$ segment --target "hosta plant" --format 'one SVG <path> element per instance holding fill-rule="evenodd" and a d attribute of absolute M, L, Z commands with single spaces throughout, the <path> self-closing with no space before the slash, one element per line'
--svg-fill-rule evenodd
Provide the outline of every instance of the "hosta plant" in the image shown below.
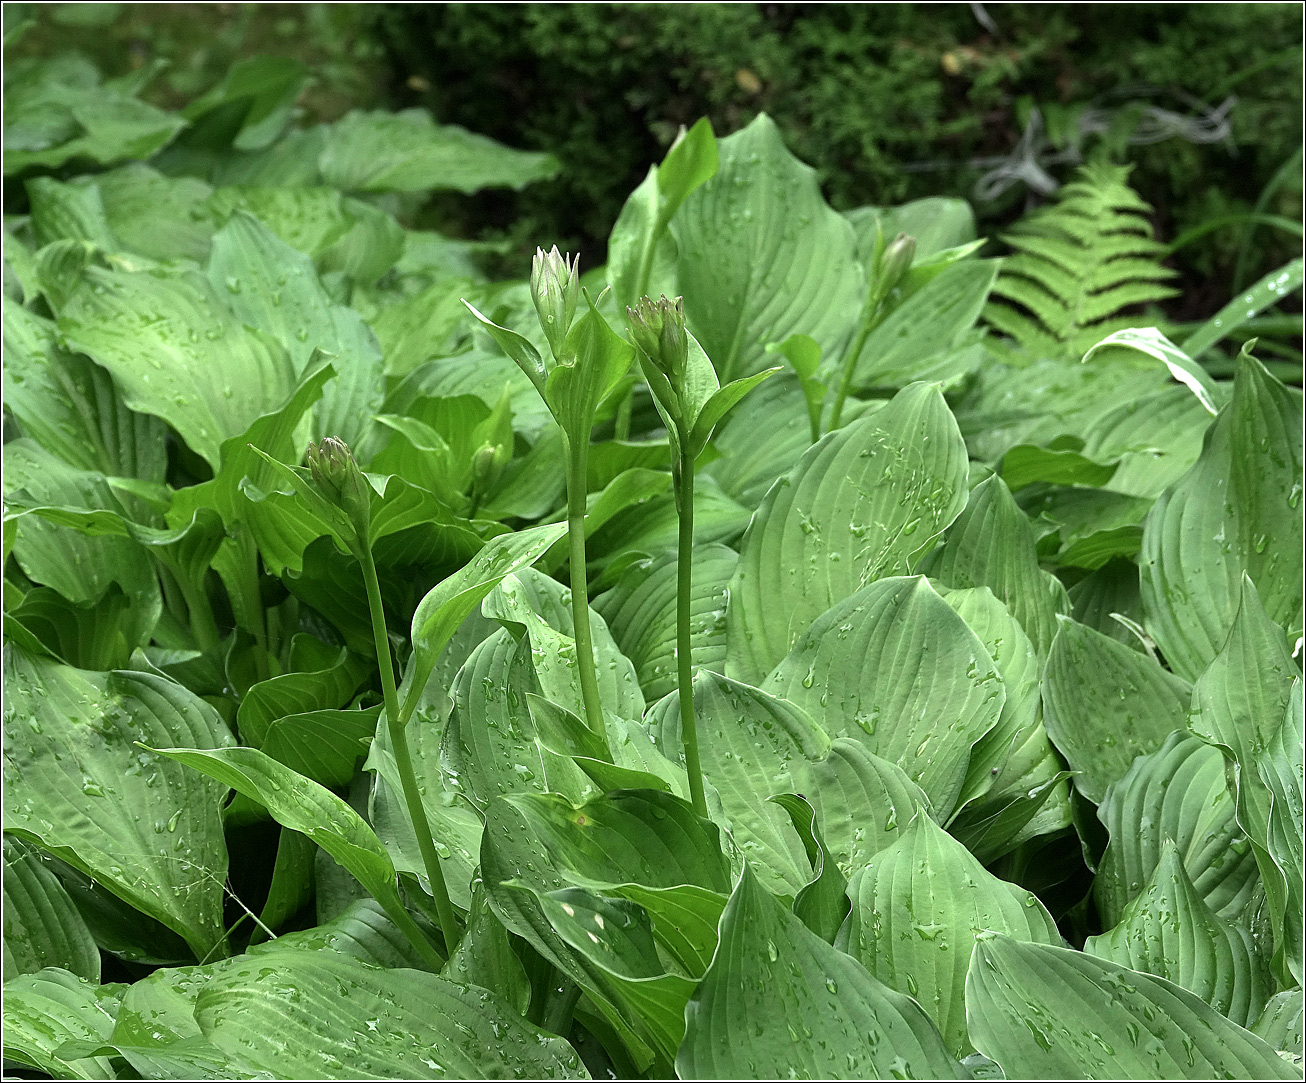
<path fill-rule="evenodd" d="M 1226 328 L 1197 329 L 1191 350 L 1142 321 L 1079 342 L 1095 320 L 1015 335 L 988 298 L 1000 274 L 957 199 L 837 214 L 764 116 L 724 139 L 695 124 L 631 196 L 600 269 L 542 247 L 529 282 L 486 282 L 471 245 L 403 224 L 422 191 L 527 182 L 553 166 L 414 114 L 353 116 L 314 130 L 288 127 L 297 83 L 273 65 L 241 69 L 179 116 L 157 115 L 66 66 L 38 69 L 10 121 L 29 212 L 5 220 L 4 811 L 4 1054 L 7 1072 L 70 1078 L 1300 1078 L 1302 1043 L 1302 399 L 1247 347 L 1222 379 L 1200 361 Z M 1055 209 L 1021 230 L 1027 284 L 1052 273 L 1063 298 L 1093 295 L 1107 272 L 1055 232 Z M 1086 177 L 1074 200 L 1128 206 L 1121 179 Z M 1300 284 L 1297 263 L 1268 292 Z"/>

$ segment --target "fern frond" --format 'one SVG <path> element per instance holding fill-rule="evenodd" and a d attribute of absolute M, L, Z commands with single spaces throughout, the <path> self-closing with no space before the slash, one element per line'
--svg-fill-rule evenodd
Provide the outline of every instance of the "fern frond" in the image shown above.
<path fill-rule="evenodd" d="M 1014 340 L 1016 348 L 1036 357 L 1070 360 L 1082 355 L 1081 343 L 1093 344 L 1117 326 L 1127 326 L 1133 321 L 1121 311 L 1162 300 L 1176 294 L 1165 282 L 1175 274 L 1160 263 L 1166 251 L 1154 238 L 1146 215 L 1151 209 L 1127 184 L 1128 168 L 1096 163 L 1081 169 L 1077 178 L 1061 188 L 1056 202 L 1026 215 L 1002 238 L 1014 251 L 1005 261 L 984 316 L 992 328 Z"/>

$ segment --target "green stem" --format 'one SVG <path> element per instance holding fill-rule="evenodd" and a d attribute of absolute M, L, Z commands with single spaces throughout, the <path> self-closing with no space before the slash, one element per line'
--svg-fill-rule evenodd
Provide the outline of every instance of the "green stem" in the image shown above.
<path fill-rule="evenodd" d="M 682 449 L 679 467 L 678 488 L 679 531 L 677 557 L 677 661 L 682 740 L 692 804 L 696 813 L 703 818 L 708 818 L 704 789 L 694 706 L 691 627 L 692 555 L 693 529 L 694 459 Z"/>
<path fill-rule="evenodd" d="M 586 511 L 588 442 L 574 449 L 564 432 L 564 452 L 567 458 L 568 537 L 573 619 L 578 669 L 587 723 L 593 733 L 602 734 L 606 733 L 595 668 L 589 615 L 584 524 Z"/>
<path fill-rule="evenodd" d="M 633 383 L 624 394 L 618 405 L 614 426 L 614 441 L 625 441 L 629 439 L 634 393 Z"/>
<path fill-rule="evenodd" d="M 863 322 L 858 334 L 844 360 L 843 370 L 833 406 L 827 431 L 833 431 L 839 428 L 844 405 L 849 393 L 857 362 L 867 339 L 876 324 L 873 310 Z"/>
<path fill-rule="evenodd" d="M 441 931 L 447 951 L 452 952 L 457 938 L 458 926 L 421 797 L 406 736 L 406 728 L 401 718 L 380 590 L 374 560 L 367 544 L 360 544 L 359 551 L 367 594 L 378 666 L 381 676 L 389 736 L 409 816 L 414 828 L 424 865 L 435 901 Z"/>

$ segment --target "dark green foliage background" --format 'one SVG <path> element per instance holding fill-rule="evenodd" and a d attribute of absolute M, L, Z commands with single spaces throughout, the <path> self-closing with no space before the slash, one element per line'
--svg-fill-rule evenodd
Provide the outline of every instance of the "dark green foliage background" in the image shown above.
<path fill-rule="evenodd" d="M 551 149 L 564 164 L 558 179 L 520 193 L 493 193 L 445 205 L 473 227 L 492 223 L 533 244 L 543 237 L 583 251 L 590 266 L 601 260 L 609 225 L 651 161 L 659 160 L 679 127 L 707 114 L 720 135 L 736 130 L 762 110 L 775 118 L 793 152 L 818 169 L 835 208 L 895 203 L 933 194 L 967 195 L 980 172 L 968 159 L 1008 154 L 1020 136 L 1025 108 L 1089 103 L 1109 109 L 1143 101 L 1189 116 L 1236 94 L 1231 144 L 1195 145 L 1176 138 L 1147 148 L 1109 148 L 1137 166 L 1130 182 L 1156 209 L 1158 233 L 1164 240 L 1215 215 L 1250 209 L 1273 173 L 1301 144 L 1301 8 L 1290 4 L 993 4 L 986 10 L 999 32 L 989 33 L 966 4 L 386 5 L 375 7 L 375 33 L 395 64 L 398 103 L 426 103 L 443 121 L 459 123 L 517 146 Z M 1183 252 L 1181 270 L 1229 278 L 1240 237 L 1230 228 Z M 982 232 L 1016 217 L 1025 207 L 1025 187 L 1017 184 L 996 204 L 977 206 Z M 1290 257 L 1295 241 L 1261 236 L 1263 272 Z M 1300 184 L 1271 210 L 1294 217 L 1300 214 Z M 905 163 L 938 162 L 938 169 L 908 173 Z M 1059 166 L 1053 174 L 1067 180 L 1071 167 Z"/>

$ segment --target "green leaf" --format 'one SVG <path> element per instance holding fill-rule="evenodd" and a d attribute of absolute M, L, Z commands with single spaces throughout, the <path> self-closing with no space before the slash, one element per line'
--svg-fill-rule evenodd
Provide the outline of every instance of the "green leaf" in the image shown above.
<path fill-rule="evenodd" d="M 401 904 L 395 882 L 395 871 L 388 854 L 368 824 L 350 806 L 329 791 L 255 749 L 239 747 L 213 751 L 179 748 L 158 750 L 159 754 L 192 768 L 266 807 L 271 816 L 284 826 L 307 835 L 353 875 L 418 947 L 425 947 L 426 957 L 438 966 L 442 962 L 419 933 Z"/>
<path fill-rule="evenodd" d="M 1068 949 L 996 936 L 976 944 L 965 989 L 971 1038 L 979 1050 L 1000 1065 L 1008 1078 L 1117 1079 L 1195 1078 L 1295 1079 L 1298 1071 L 1259 1038 L 1226 1019 L 1198 997 L 1170 982 Z"/>
<path fill-rule="evenodd" d="M 1108 786 L 1125 775 L 1135 757 L 1156 751 L 1174 730 L 1185 728 L 1191 689 L 1187 682 L 1164 670 L 1155 660 L 1066 617 L 1060 617 L 1058 632 L 1048 656 L 1043 679 L 1044 722 L 1048 735 L 1076 773 L 1074 784 L 1083 795 L 1095 803 L 1101 801 Z"/>
<path fill-rule="evenodd" d="M 320 952 L 287 951 L 227 967 L 207 982 L 196 999 L 195 1017 L 206 1038 L 219 1049 L 244 1060 L 258 1070 L 280 1076 L 329 1079 L 396 1078 L 444 1079 L 502 1077 L 537 1078 L 587 1078 L 578 1056 L 563 1039 L 548 1035 L 522 1020 L 511 1007 L 486 990 L 415 970 L 374 968 L 351 959 Z"/>
<path fill-rule="evenodd" d="M 1250 1029 L 1276 1049 L 1291 1052 L 1300 1058 L 1303 1047 L 1303 990 L 1298 988 L 1288 991 L 1280 992 L 1271 997 L 1262 1015 Z"/>
<path fill-rule="evenodd" d="M 1266 965 L 1259 956 L 1251 935 L 1243 926 L 1222 919 L 1205 904 L 1185 870 L 1183 858 L 1174 842 L 1166 837 L 1162 844 L 1160 859 L 1145 888 L 1125 907 L 1120 922 L 1104 935 L 1088 937 L 1083 950 L 1090 955 L 1166 979 L 1190 991 L 1237 1024 L 1248 1028 L 1259 1017 L 1273 988 Z"/>
<path fill-rule="evenodd" d="M 1043 482 L 1064 485 L 1102 486 L 1110 482 L 1120 464 L 1098 462 L 1074 450 L 1057 450 L 1029 445 L 1019 445 L 1007 451 L 1003 457 L 1000 468 L 1002 479 L 1013 492 L 1036 482 Z"/>
<path fill-rule="evenodd" d="M 813 876 L 794 899 L 793 912 L 808 928 L 827 942 L 832 943 L 849 911 L 849 901 L 846 895 L 847 882 L 826 847 L 818 825 L 815 810 L 807 799 L 798 794 L 778 794 L 771 799 L 787 811 L 807 853 Z"/>
<path fill-rule="evenodd" d="M 827 387 L 817 376 L 821 360 L 820 347 L 810 336 L 795 333 L 780 343 L 767 344 L 767 352 L 777 351 L 789 362 L 798 378 L 807 408 L 811 439 L 814 444 L 820 435 L 821 421 Z"/>
<path fill-rule="evenodd" d="M 885 237 L 891 239 L 902 231 L 916 240 L 916 260 L 921 261 L 938 252 L 972 241 L 976 238 L 975 218 L 969 203 L 963 199 L 940 197 L 928 197 L 892 207 L 859 207 L 844 213 L 853 225 L 858 237 L 858 256 L 865 263 L 870 255 L 877 223 Z"/>
<path fill-rule="evenodd" d="M 100 980 L 101 962 L 98 948 L 85 921 L 59 880 L 43 861 L 39 851 L 6 834 L 3 843 L 3 892 L 4 904 L 3 979 L 6 983 L 21 974 L 33 974 L 47 967 L 61 968 L 97 984 Z"/>
<path fill-rule="evenodd" d="M 454 125 L 437 125 L 427 110 L 411 109 L 393 113 L 354 110 L 328 128 L 318 163 L 324 183 L 346 191 L 387 192 L 413 192 L 449 189 L 469 193 L 488 187 L 518 188 L 553 176 L 559 167 L 552 155 L 516 150 Z"/>
<path fill-rule="evenodd" d="M 160 420 L 125 408 L 108 373 L 79 355 L 64 352 L 56 342 L 56 325 L 13 303 L 3 309 L 4 399 L 24 433 L 72 466 L 105 474 L 161 481 L 166 467 L 165 427 Z"/>
<path fill-rule="evenodd" d="M 967 345 L 966 336 L 977 322 L 997 275 L 999 260 L 967 260 L 948 267 L 895 308 L 867 337 L 854 372 L 854 387 L 900 387 L 919 380 L 940 380 L 951 384 L 982 361 L 982 355 L 962 348 Z"/>
<path fill-rule="evenodd" d="M 1302 477 L 1301 396 L 1276 381 L 1259 362 L 1244 352 L 1239 359 L 1232 401 L 1221 410 L 1206 438 L 1201 457 L 1183 478 L 1159 497 L 1146 522 L 1140 558 L 1142 596 L 1147 628 L 1174 671 L 1191 680 L 1197 678 L 1219 651 L 1234 620 L 1243 573 L 1250 575 L 1270 619 L 1296 636 L 1302 608 L 1300 547 L 1291 542 L 1299 530 Z"/>
<path fill-rule="evenodd" d="M 467 928 L 442 974 L 447 979 L 488 989 L 514 1008 L 520 1015 L 526 1013 L 531 997 L 531 985 L 509 938 L 509 934 L 490 908 L 483 890 L 479 888 L 474 892 Z"/>
<path fill-rule="evenodd" d="M 858 962 L 830 946 L 768 894 L 746 866 L 720 921 L 721 945 L 686 1010 L 686 1035 L 675 1065 L 682 1079 L 749 1079 L 767 1077 L 857 1079 L 890 1077 L 961 1078 L 964 1072 L 947 1051 L 937 1029 L 917 1003 L 883 985 Z"/>
<path fill-rule="evenodd" d="M 527 339 L 515 331 L 494 323 L 464 299 L 463 304 L 486 330 L 503 351 L 531 381 L 541 398 L 545 398 L 545 387 L 549 369 L 536 347 Z"/>
<path fill-rule="evenodd" d="M 571 886 L 558 874 L 542 845 L 533 837 L 522 814 L 505 800 L 497 799 L 488 805 L 480 858 L 480 864 L 488 900 L 497 917 L 509 931 L 525 939 L 540 955 L 590 994 L 603 1018 L 610 1024 L 640 1070 L 648 1067 L 655 1055 L 646 1043 L 635 1034 L 614 1005 L 606 970 L 575 950 L 556 932 L 540 904 L 539 896 Z"/>
<path fill-rule="evenodd" d="M 523 816 L 560 871 L 580 885 L 600 888 L 631 883 L 654 888 L 689 884 L 724 893 L 730 889 L 730 875 L 715 823 L 697 818 L 687 800 L 658 790 L 629 790 L 610 793 L 576 807 L 560 795 L 519 793 L 505 799 Z"/>
<path fill-rule="evenodd" d="M 1283 297 L 1301 287 L 1303 279 L 1303 261 L 1299 256 L 1266 275 L 1246 291 L 1233 299 L 1183 342 L 1182 347 L 1187 356 L 1197 359 L 1226 336 L 1262 310 L 1279 302 Z"/>
<path fill-rule="evenodd" d="M 1122 778 L 1107 787 L 1097 813 L 1110 836 L 1094 885 L 1094 897 L 1105 928 L 1119 924 L 1128 903 L 1142 891 L 1160 863 L 1164 839 L 1175 841 L 1186 872 L 1206 906 L 1223 918 L 1236 918 L 1243 912 L 1257 880 L 1256 864 L 1245 835 L 1236 822 L 1233 796 L 1226 787 L 1224 759 L 1219 750 L 1185 731 L 1173 733 L 1157 751 L 1137 758 Z"/>
<path fill-rule="evenodd" d="M 336 375 L 315 407 L 314 438 L 334 434 L 353 446 L 359 442 L 371 416 L 380 408 L 385 392 L 380 345 L 356 311 L 330 302 L 307 256 L 295 251 L 256 218 L 238 210 L 214 236 L 207 274 L 216 293 L 226 289 L 228 306 L 245 325 L 266 333 L 284 347 L 299 375 L 318 351 L 331 359 Z"/>
<path fill-rule="evenodd" d="M 107 1056 L 63 1058 L 59 1049 L 67 1042 L 102 1044 L 112 1030 L 116 1011 L 125 987 L 121 985 L 93 985 L 84 978 L 56 968 L 50 968 L 34 974 L 20 976 L 4 984 L 3 1039 L 4 1058 L 59 1078 L 90 1079 L 117 1079 Z"/>
<path fill-rule="evenodd" d="M 136 747 L 143 738 L 157 744 L 179 742 L 213 748 L 230 743 L 231 736 L 213 709 L 177 683 L 136 671 L 98 673 L 77 670 L 29 654 L 11 643 L 5 650 L 5 772 L 11 783 L 5 787 L 5 830 L 37 844 L 99 882 L 123 900 L 182 935 L 200 959 L 223 941 L 222 903 L 227 864 L 219 807 L 221 789 Z"/>
<path fill-rule="evenodd" d="M 843 600 L 817 619 L 763 684 L 763 690 L 783 697 L 824 721 L 827 732 L 838 736 L 864 733 L 874 754 L 897 764 L 927 793 L 934 809 L 945 819 L 955 810 L 962 793 L 972 746 L 997 723 L 1005 697 L 1002 682 L 985 647 L 956 613 L 920 576 L 882 578 Z"/>
<path fill-rule="evenodd" d="M 677 554 L 665 553 L 654 559 L 635 562 L 622 573 L 613 588 L 593 601 L 593 610 L 603 617 L 619 650 L 632 662 L 647 703 L 659 700 L 676 688 Z M 734 551 L 720 544 L 705 544 L 692 548 L 691 641 L 694 662 L 699 669 L 722 669 L 726 652 L 725 620 L 726 588 L 738 558 Z"/>
<path fill-rule="evenodd" d="M 672 1063 L 685 1035 L 684 1009 L 697 983 L 681 975 L 666 972 L 658 954 L 649 916 L 642 907 L 626 900 L 607 898 L 581 888 L 571 888 L 536 897 L 555 930 L 571 947 L 609 975 L 608 986 L 625 1011 L 638 1022 L 638 1031 L 666 1063 Z"/>
<path fill-rule="evenodd" d="M 291 118 L 295 102 L 310 80 L 308 69 L 299 61 L 284 57 L 257 56 L 235 62 L 220 81 L 206 93 L 191 101 L 180 114 L 192 123 L 192 130 L 187 133 L 184 141 L 191 142 L 196 128 L 204 128 L 206 121 L 217 119 L 223 128 L 229 128 L 232 119 L 238 118 L 236 134 L 229 144 L 237 150 L 256 150 L 267 146 L 280 136 Z M 224 145 L 213 149 L 226 149 Z"/>
<path fill-rule="evenodd" d="M 1271 801 L 1267 822 L 1265 849 L 1282 877 L 1281 885 L 1263 874 L 1272 919 L 1282 913 L 1282 922 L 1275 921 L 1276 961 L 1282 960 L 1282 969 L 1300 986 L 1302 982 L 1303 898 L 1303 706 L 1302 683 L 1299 677 L 1291 690 L 1285 720 L 1255 766 L 1261 781 L 1269 792 Z"/>
<path fill-rule="evenodd" d="M 987 587 L 947 591 L 943 596 L 986 646 L 1003 681 L 1005 696 L 998 723 L 973 746 L 963 793 L 977 794 L 950 825 L 950 831 L 984 861 L 991 861 L 1033 835 L 1069 826 L 1069 794 L 1062 762 L 1052 745 L 1042 724 L 1039 656 L 1017 621 Z"/>
<path fill-rule="evenodd" d="M 938 388 L 919 383 L 903 390 L 884 408 L 825 437 L 805 453 L 795 468 L 771 488 L 754 516 L 745 537 L 729 596 L 727 674 L 758 683 L 787 653 L 816 617 L 872 580 L 906 572 L 960 512 L 965 502 L 966 457 L 964 443 Z"/>
<path fill-rule="evenodd" d="M 1164 365 L 1172 377 L 1190 390 L 1210 416 L 1216 415 L 1218 402 L 1222 395 L 1208 374 L 1186 353 L 1177 347 L 1155 328 L 1132 328 L 1117 331 L 1102 340 L 1086 352 L 1081 362 L 1088 364 L 1101 353 L 1122 350 L 1130 351 Z"/>
<path fill-rule="evenodd" d="M 701 765 L 705 783 L 715 789 L 735 843 L 763 884 L 778 893 L 794 896 L 811 880 L 811 866 L 803 842 L 785 810 L 769 799 L 774 795 L 792 792 L 809 792 L 795 772 L 806 760 L 819 761 L 829 753 L 830 739 L 803 709 L 756 688 L 702 669 L 695 675 L 693 688 Z M 678 693 L 673 693 L 654 707 L 646 721 L 666 754 L 678 762 L 682 756 Z"/>
<path fill-rule="evenodd" d="M 877 756 L 866 747 L 874 742 L 868 734 L 835 738 L 823 758 L 796 765 L 794 782 L 816 811 L 828 852 L 845 876 L 850 876 L 906 829 L 919 810 L 937 820 L 926 795 L 898 765 Z"/>
<path fill-rule="evenodd" d="M 545 380 L 542 395 L 563 430 L 574 445 L 589 442 L 595 412 L 599 405 L 617 386 L 634 360 L 634 348 L 612 330 L 587 293 L 588 310 L 572 325 L 565 342 L 568 360 L 554 366 Z"/>
<path fill-rule="evenodd" d="M 964 508 L 946 535 L 944 545 L 922 561 L 920 570 L 950 586 L 960 588 L 988 587 L 1017 619 L 1041 655 L 1045 657 L 1057 630 L 1056 618 L 1064 595 L 1059 583 L 1039 566 L 1035 535 L 1026 516 L 1017 505 L 1003 479 L 994 474 L 973 488 Z"/>
<path fill-rule="evenodd" d="M 317 710 L 283 715 L 268 723 L 261 744 L 262 750 L 281 763 L 329 788 L 344 788 L 353 779 L 359 762 L 366 752 L 366 743 L 375 733 L 381 708 L 377 706 L 364 710 Z"/>
<path fill-rule="evenodd" d="M 1059 945 L 1062 939 L 1050 914 L 1033 893 L 998 879 L 961 845 L 927 816 L 918 814 L 906 830 L 852 877 L 848 893 L 853 906 L 834 944 L 865 965 L 870 973 L 890 987 L 915 999 L 934 1019 L 950 1052 L 959 1058 L 973 1052 L 966 1026 L 965 981 L 971 952 L 978 937 L 990 930 L 1023 940 Z"/>
<path fill-rule="evenodd" d="M 1152 500 L 1178 481 L 1196 462 L 1202 452 L 1203 436 L 1210 424 L 1210 418 L 1204 406 L 1184 387 L 1171 384 L 1127 399 L 1093 418 L 1091 426 L 1084 433 L 1083 454 L 1098 462 L 1120 461 L 1106 488 L 1113 491 Z M 1220 385 L 1222 399 L 1227 398 L 1228 384 Z"/>
<path fill-rule="evenodd" d="M 368 663 L 341 648 L 327 665 L 285 673 L 253 685 L 242 699 L 237 715 L 238 732 L 245 743 L 253 747 L 263 748 L 271 727 L 285 716 L 332 710 L 345 705 L 372 668 Z"/>
<path fill-rule="evenodd" d="M 477 296 L 472 283 L 463 277 L 436 282 L 422 291 L 388 304 L 369 320 L 385 358 L 385 373 L 391 377 L 406 377 L 426 362 L 450 352 L 449 346 L 466 318 L 466 309 L 459 298 Z"/>
<path fill-rule="evenodd" d="M 853 228 L 822 199 L 814 171 L 793 157 L 785 147 L 774 122 L 763 113 L 743 130 L 717 143 L 720 165 L 715 175 L 687 198 L 670 225 L 678 248 L 678 288 L 685 296 L 687 324 L 714 363 L 723 382 L 753 373 L 763 366 L 766 345 L 800 332 L 814 338 L 825 355 L 833 355 L 850 330 L 865 284 L 855 258 Z"/>
<path fill-rule="evenodd" d="M 295 384 L 293 364 L 281 344 L 246 327 L 233 316 L 212 286 L 198 272 L 182 271 L 163 278 L 147 272 L 110 271 L 90 268 L 84 281 L 60 313 L 59 329 L 72 347 L 83 352 L 111 372 L 130 408 L 162 418 L 176 429 L 190 447 L 217 470 L 222 442 L 245 431 L 257 417 L 279 407 L 289 396 Z"/>
<path fill-rule="evenodd" d="M 100 600 L 114 583 L 119 586 L 132 604 L 124 629 L 128 650 L 148 641 L 162 607 L 160 587 L 152 560 L 133 539 L 110 536 L 89 536 L 43 516 L 23 515 L 16 524 L 12 545 L 14 559 L 30 579 L 54 589 L 75 605 L 90 605 Z M 123 507 L 104 475 L 68 466 L 28 439 L 5 444 L 6 499 L 20 507 L 52 506 L 80 511 L 104 510 L 119 513 Z"/>
<path fill-rule="evenodd" d="M 696 458 L 707 445 L 717 424 L 734 407 L 754 388 L 767 379 L 781 371 L 780 367 L 774 367 L 734 381 L 714 391 L 694 416 L 693 425 L 688 442 L 689 454 Z"/>

